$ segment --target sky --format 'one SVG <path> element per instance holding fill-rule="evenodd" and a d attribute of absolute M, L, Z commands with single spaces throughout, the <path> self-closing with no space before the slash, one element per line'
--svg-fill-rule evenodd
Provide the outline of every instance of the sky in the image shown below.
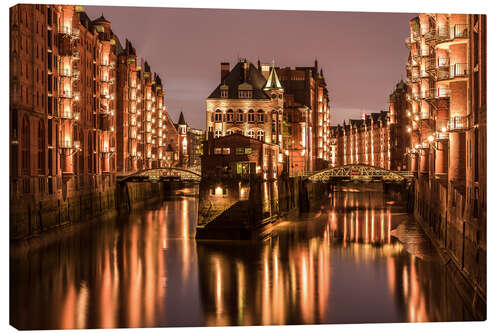
<path fill-rule="evenodd" d="M 363 113 L 370 113 L 388 109 L 388 99 L 396 84 L 405 74 L 405 64 L 409 53 L 403 41 L 409 34 L 409 21 L 416 13 L 376 13 L 313 11 L 291 11 L 169 8 L 98 6 L 84 6 L 89 18 L 94 19 L 103 14 L 111 23 L 113 31 L 125 46 L 125 38 L 129 39 L 136 49 L 136 54 L 148 61 L 152 70 L 160 75 L 166 94 L 165 99 L 167 110 L 173 121 L 177 122 L 181 109 L 190 127 L 205 129 L 205 99 L 220 83 L 220 62 L 230 62 L 231 69 L 239 58 L 245 58 L 256 64 L 259 58 L 263 64 L 275 62 L 276 67 L 294 67 L 313 66 L 315 58 L 323 71 L 329 93 L 332 124 L 337 124 L 349 119 L 359 119 Z"/>

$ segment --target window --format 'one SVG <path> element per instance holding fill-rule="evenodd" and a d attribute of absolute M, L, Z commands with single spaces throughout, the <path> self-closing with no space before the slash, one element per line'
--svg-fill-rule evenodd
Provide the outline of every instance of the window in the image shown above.
<path fill-rule="evenodd" d="M 222 149 L 220 148 L 214 148 L 214 154 L 219 155 L 222 153 Z"/>
<path fill-rule="evenodd" d="M 237 155 L 241 155 L 245 154 L 245 148 L 238 147 L 237 149 L 236 147 L 236 153 Z"/>
<path fill-rule="evenodd" d="M 43 175 L 45 163 L 44 149 L 45 145 L 45 136 L 44 129 L 42 121 L 39 122 L 38 131 L 38 165 L 39 173 Z"/>
<path fill-rule="evenodd" d="M 252 148 L 245 148 L 245 154 L 249 155 L 250 154 L 252 153 Z"/>
<path fill-rule="evenodd" d="M 221 88 L 220 93 L 221 98 L 227 98 L 228 96 L 228 90 L 226 89 Z"/>
<path fill-rule="evenodd" d="M 252 98 L 252 90 L 239 90 L 239 98 L 243 98 L 247 99 Z"/>
<path fill-rule="evenodd" d="M 262 110 L 258 110 L 257 115 L 257 122 L 264 122 L 264 111 Z"/>
<path fill-rule="evenodd" d="M 255 120 L 254 110 L 250 109 L 248 112 L 248 122 L 249 122 L 253 123 Z"/>
<path fill-rule="evenodd" d="M 252 138 L 255 138 L 255 134 L 254 130 L 249 130 L 247 135 Z"/>
<path fill-rule="evenodd" d="M 222 114 L 221 110 L 216 110 L 215 117 L 215 122 L 221 122 L 222 120 Z"/>
<path fill-rule="evenodd" d="M 263 130 L 259 130 L 257 133 L 257 139 L 261 141 L 264 141 L 264 132 Z"/>
<path fill-rule="evenodd" d="M 222 153 L 223 151 L 223 155 L 229 155 L 230 153 L 230 148 L 223 148 Z"/>
<path fill-rule="evenodd" d="M 234 121 L 234 117 L 232 116 L 234 116 L 233 111 L 232 109 L 229 109 L 226 114 L 226 118 L 227 122 L 232 122 Z"/>
<path fill-rule="evenodd" d="M 231 130 L 227 130 L 226 133 L 226 135 L 232 135 L 233 133 L 233 131 Z"/>
<path fill-rule="evenodd" d="M 23 175 L 28 175 L 30 167 L 29 164 L 29 150 L 30 144 L 29 121 L 25 118 L 23 119 L 22 132 L 22 171 Z"/>
<path fill-rule="evenodd" d="M 243 122 L 244 120 L 244 115 L 242 110 L 240 109 L 239 108 L 237 115 L 237 121 L 239 122 Z"/>
<path fill-rule="evenodd" d="M 215 138 L 218 138 L 222 136 L 222 131 L 220 130 L 216 130 L 215 133 Z"/>

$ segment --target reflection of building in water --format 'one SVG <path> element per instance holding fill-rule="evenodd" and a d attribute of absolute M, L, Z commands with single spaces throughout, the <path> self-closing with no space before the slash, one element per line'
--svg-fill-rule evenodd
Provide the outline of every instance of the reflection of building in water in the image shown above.
<path fill-rule="evenodd" d="M 328 244 L 314 238 L 289 248 L 286 239 L 282 244 L 280 239 L 271 239 L 260 246 L 243 246 L 236 244 L 198 244 L 198 249 L 200 276 L 200 288 L 206 325 L 253 325 L 315 323 L 324 322 L 328 302 L 330 281 L 330 266 Z"/>
<path fill-rule="evenodd" d="M 186 292 L 196 278 L 190 270 L 193 265 L 194 243 L 192 242 L 194 213 L 192 213 L 194 200 L 179 200 L 157 209 L 150 210 L 138 216 L 133 214 L 129 220 L 109 221 L 73 237 L 61 241 L 43 251 L 22 259 L 14 260 L 11 264 L 11 278 L 16 277 L 18 283 L 11 290 L 11 323 L 20 329 L 60 329 L 136 327 L 150 327 L 168 323 L 171 318 L 167 309 L 167 295 L 173 299 Z M 166 250 L 175 254 L 174 263 L 167 261 L 164 254 Z M 172 271 L 167 270 L 168 264 Z"/>

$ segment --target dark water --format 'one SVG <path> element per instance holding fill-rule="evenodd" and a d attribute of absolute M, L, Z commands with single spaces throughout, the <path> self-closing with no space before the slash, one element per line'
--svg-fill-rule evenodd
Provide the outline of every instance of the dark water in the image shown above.
<path fill-rule="evenodd" d="M 264 240 L 252 242 L 214 241 L 196 242 L 194 238 L 197 212 L 197 198 L 180 197 L 126 216 L 91 226 L 26 255 L 11 256 L 10 284 L 11 324 L 21 329 L 94 328 L 127 327 L 282 324 L 442 321 L 472 319 L 428 241 L 394 198 L 384 197 L 380 192 L 351 190 L 338 192 L 318 210 L 302 216 L 291 216 L 269 230 Z"/>

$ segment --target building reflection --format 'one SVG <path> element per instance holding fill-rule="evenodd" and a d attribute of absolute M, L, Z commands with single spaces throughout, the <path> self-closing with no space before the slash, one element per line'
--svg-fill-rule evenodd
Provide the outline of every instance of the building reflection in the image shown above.
<path fill-rule="evenodd" d="M 297 324 L 465 320 L 472 319 L 450 280 L 448 272 L 437 262 L 421 260 L 405 251 L 403 245 L 390 233 L 409 218 L 398 206 L 387 203 L 395 200 L 374 192 L 341 189 L 331 195 L 329 202 L 318 211 L 276 224 L 264 241 L 194 241 L 197 199 L 191 198 L 176 199 L 131 215 L 95 225 L 24 257 L 11 259 L 11 280 L 17 280 L 10 289 L 11 323 L 20 329 L 95 328 L 173 326 Z"/>
<path fill-rule="evenodd" d="M 282 231 L 273 232 L 263 243 L 205 242 L 198 244 L 199 285 L 206 325 L 212 326 L 235 325 L 263 325 L 366 322 L 381 321 L 405 321 L 409 322 L 455 320 L 468 317 L 465 312 L 455 313 L 445 311 L 455 307 L 447 301 L 447 274 L 436 269 L 436 265 L 422 261 L 404 251 L 402 243 L 391 237 L 391 231 L 402 219 L 393 217 L 408 216 L 403 214 L 401 208 L 387 204 L 388 198 L 378 193 L 343 190 L 334 193 L 330 199 L 330 207 L 322 207 L 326 218 L 319 222 L 302 224 L 298 221 L 287 221 L 284 228 L 276 227 Z M 339 296 L 335 281 L 342 278 L 335 276 L 334 272 L 345 267 L 336 267 L 333 256 L 347 258 L 356 265 L 373 267 L 372 275 L 384 270 L 387 281 L 387 289 L 374 285 L 392 304 L 392 309 L 370 309 L 374 313 L 380 313 L 380 320 L 374 319 L 361 311 L 348 318 L 336 315 L 332 305 Z M 364 295 L 354 293 L 346 297 L 364 299 Z M 393 313 L 393 318 L 388 320 L 384 312 Z M 313 219 L 320 219 L 316 213 Z"/>
<path fill-rule="evenodd" d="M 35 328 L 58 329 L 136 327 L 154 327 L 167 322 L 165 299 L 170 290 L 171 297 L 177 297 L 177 293 L 191 287 L 184 284 L 190 281 L 187 277 L 196 272 L 193 257 L 195 244 L 192 240 L 196 207 L 195 199 L 186 199 L 171 202 L 166 206 L 148 210 L 141 214 L 106 222 L 96 227 L 80 232 L 77 237 L 71 237 L 32 254 L 27 257 L 11 260 L 11 279 L 15 278 L 20 282 L 11 285 L 11 321 L 16 327 L 27 329 Z M 175 270 L 180 276 L 168 273 L 164 251 L 168 248 L 175 252 Z M 172 282 L 172 286 L 168 285 L 167 272 Z"/>

